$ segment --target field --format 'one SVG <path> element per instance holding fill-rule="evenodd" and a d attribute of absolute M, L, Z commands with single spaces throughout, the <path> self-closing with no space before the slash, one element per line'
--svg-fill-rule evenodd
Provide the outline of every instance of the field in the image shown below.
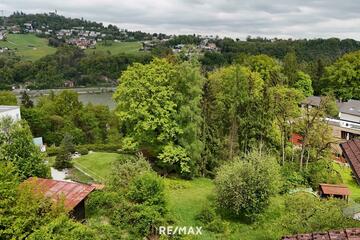
<path fill-rule="evenodd" d="M 25 60 L 33 61 L 52 53 L 56 52 L 56 48 L 50 47 L 48 45 L 48 40 L 44 38 L 39 38 L 32 34 L 9 34 L 7 41 L 0 41 L 0 47 L 6 47 L 12 50 L 15 50 L 16 55 L 21 57 Z"/>
<path fill-rule="evenodd" d="M 136 54 L 144 54 L 144 52 L 140 52 L 139 50 L 142 46 L 140 42 L 115 42 L 111 41 L 109 45 L 103 45 L 105 44 L 101 42 L 97 42 L 96 49 L 85 49 L 86 53 L 90 54 L 94 52 L 102 52 L 106 53 L 108 52 L 112 54 L 113 55 L 121 53 Z"/>
<path fill-rule="evenodd" d="M 214 184 L 212 180 L 205 178 L 199 178 L 191 180 L 186 180 L 175 178 L 165 178 L 166 194 L 166 199 L 168 203 L 169 215 L 176 226 L 201 226 L 204 225 L 195 218 L 203 208 L 214 203 Z M 277 196 L 272 199 L 270 206 L 264 215 L 268 229 L 257 227 L 252 224 L 231 220 L 226 220 L 227 229 L 224 234 L 219 234 L 203 229 L 203 234 L 199 236 L 193 236 L 186 239 L 199 240 L 232 239 L 258 240 L 256 239 L 269 239 L 269 232 L 277 234 L 278 228 L 272 229 L 275 224 L 271 224 L 277 217 L 283 213 L 283 196 Z M 110 173 L 112 163 L 122 158 L 130 156 L 125 154 L 95 152 L 73 160 L 74 165 L 80 168 L 97 180 L 104 181 Z M 100 221 L 96 218 L 88 220 L 92 222 Z"/>

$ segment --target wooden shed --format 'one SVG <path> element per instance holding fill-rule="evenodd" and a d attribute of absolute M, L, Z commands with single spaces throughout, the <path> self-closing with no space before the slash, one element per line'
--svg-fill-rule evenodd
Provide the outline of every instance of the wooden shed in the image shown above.
<path fill-rule="evenodd" d="M 320 197 L 325 198 L 330 197 L 339 198 L 343 199 L 348 200 L 348 196 L 351 194 L 350 191 L 347 186 L 343 185 L 325 184 L 320 184 L 319 187 L 319 193 Z"/>
<path fill-rule="evenodd" d="M 90 193 L 96 189 L 95 186 L 66 181 L 38 178 L 31 177 L 24 182 L 33 183 L 45 196 L 50 198 L 56 202 L 60 200 L 64 201 L 65 208 L 69 211 L 69 213 L 74 219 L 81 220 L 85 219 L 85 201 L 87 197 Z"/>

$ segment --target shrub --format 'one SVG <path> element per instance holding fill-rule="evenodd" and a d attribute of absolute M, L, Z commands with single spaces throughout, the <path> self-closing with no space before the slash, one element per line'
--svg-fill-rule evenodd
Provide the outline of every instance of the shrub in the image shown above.
<path fill-rule="evenodd" d="M 136 176 L 132 182 L 129 187 L 129 190 L 127 196 L 129 200 L 137 204 L 142 204 L 156 206 L 159 213 L 165 213 L 165 187 L 163 182 L 161 178 L 155 173 L 144 173 L 146 174 Z"/>
<path fill-rule="evenodd" d="M 121 145 L 117 144 L 86 144 L 81 146 L 88 149 L 89 150 L 99 152 L 119 152 L 121 148 Z"/>
<path fill-rule="evenodd" d="M 216 214 L 215 210 L 211 207 L 206 207 L 202 209 L 198 215 L 197 213 L 196 220 L 197 220 L 201 222 L 207 224 L 205 223 L 209 223 L 215 220 Z"/>
<path fill-rule="evenodd" d="M 60 150 L 56 157 L 54 165 L 54 168 L 58 170 L 62 170 L 66 168 L 70 168 L 72 167 L 71 160 L 71 154 L 67 152 L 63 149 L 60 149 Z"/>
<path fill-rule="evenodd" d="M 237 217 L 244 216 L 252 220 L 266 208 L 269 204 L 270 197 L 278 192 L 281 183 L 280 168 L 277 162 L 273 157 L 266 155 L 262 155 L 256 152 L 252 152 L 243 159 L 238 159 L 221 167 L 219 170 L 215 180 L 217 200 L 220 207 L 227 213 Z"/>
<path fill-rule="evenodd" d="M 133 157 L 126 158 L 116 162 L 113 167 L 112 173 L 110 177 L 109 184 L 108 184 L 111 189 L 118 191 L 122 191 L 126 190 L 126 189 L 134 178 L 136 176 L 143 173 L 149 172 L 151 171 L 151 167 L 149 163 L 140 155 L 135 158 Z"/>
<path fill-rule="evenodd" d="M 59 152 L 60 148 L 53 145 L 48 147 L 47 146 L 46 152 L 48 156 L 56 156 Z"/>
<path fill-rule="evenodd" d="M 87 148 L 83 146 L 77 146 L 76 149 L 76 151 L 80 153 L 82 155 L 87 155 L 89 152 L 88 148 Z"/>

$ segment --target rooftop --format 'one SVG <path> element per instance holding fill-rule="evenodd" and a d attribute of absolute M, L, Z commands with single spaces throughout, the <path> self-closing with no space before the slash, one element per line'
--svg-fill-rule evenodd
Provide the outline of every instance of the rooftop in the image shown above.
<path fill-rule="evenodd" d="M 320 188 L 323 193 L 327 195 L 337 195 L 346 196 L 350 195 L 350 193 L 349 189 L 345 185 L 341 185 L 325 184 L 320 184 Z"/>
<path fill-rule="evenodd" d="M 326 240 L 336 240 L 334 239 L 343 240 L 359 240 L 360 238 L 360 228 L 352 228 L 348 229 L 336 230 L 331 230 L 326 232 L 314 233 L 305 234 L 301 234 L 290 236 L 285 236 L 280 239 L 284 240 L 321 240 L 319 239 Z"/>
<path fill-rule="evenodd" d="M 358 139 L 353 139 L 341 144 L 340 145 L 341 149 L 342 149 L 345 156 L 345 157 L 349 163 L 356 178 L 359 184 L 360 176 L 360 140 Z"/>
<path fill-rule="evenodd" d="M 307 97 L 304 101 L 303 99 L 302 104 L 304 104 L 314 106 L 320 106 L 321 101 L 321 97 L 319 96 L 311 96 Z"/>
<path fill-rule="evenodd" d="M 358 100 L 349 100 L 349 101 L 341 103 L 339 110 L 341 113 L 352 114 L 350 115 L 360 116 L 360 101 Z"/>
<path fill-rule="evenodd" d="M 6 112 L 12 110 L 21 108 L 18 106 L 14 106 L 0 105 L 0 114 L 2 112 Z"/>
<path fill-rule="evenodd" d="M 95 190 L 95 186 L 93 186 L 72 182 L 62 181 L 50 179 L 36 178 L 32 177 L 28 179 L 27 178 L 26 182 L 34 182 L 39 189 L 43 192 L 46 197 L 49 197 L 55 201 L 63 198 L 65 207 L 69 208 L 70 210 L 74 208 L 83 200 L 94 190 Z"/>

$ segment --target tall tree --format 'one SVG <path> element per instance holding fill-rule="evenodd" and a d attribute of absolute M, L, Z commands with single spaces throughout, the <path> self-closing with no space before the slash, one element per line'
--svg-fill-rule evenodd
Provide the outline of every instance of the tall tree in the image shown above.
<path fill-rule="evenodd" d="M 125 131 L 124 144 L 132 147 L 146 149 L 154 156 L 159 159 L 158 164 L 170 170 L 174 170 L 184 175 L 193 175 L 196 171 L 196 162 L 199 160 L 202 146 L 200 139 L 200 125 L 201 121 L 200 114 L 200 102 L 202 94 L 202 90 L 203 80 L 200 74 L 199 67 L 191 63 L 186 62 L 182 63 L 172 63 L 164 59 L 156 59 L 148 65 L 135 64 L 124 73 L 120 79 L 120 83 L 114 96 L 117 103 L 117 112 L 119 119 L 123 124 Z"/>
<path fill-rule="evenodd" d="M 293 85 L 296 81 L 297 77 L 297 72 L 299 68 L 296 54 L 294 50 L 290 50 L 285 56 L 283 61 L 284 63 L 284 74 L 287 76 L 289 85 Z"/>
<path fill-rule="evenodd" d="M 300 116 L 300 111 L 299 104 L 303 97 L 301 92 L 293 88 L 289 88 L 285 86 L 276 86 L 278 87 L 273 87 L 270 91 L 272 107 L 272 111 L 273 111 L 276 118 L 276 123 L 280 129 L 281 135 L 281 147 L 282 165 L 285 161 L 285 147 L 287 140 L 289 134 L 290 126 L 296 117 Z"/>

